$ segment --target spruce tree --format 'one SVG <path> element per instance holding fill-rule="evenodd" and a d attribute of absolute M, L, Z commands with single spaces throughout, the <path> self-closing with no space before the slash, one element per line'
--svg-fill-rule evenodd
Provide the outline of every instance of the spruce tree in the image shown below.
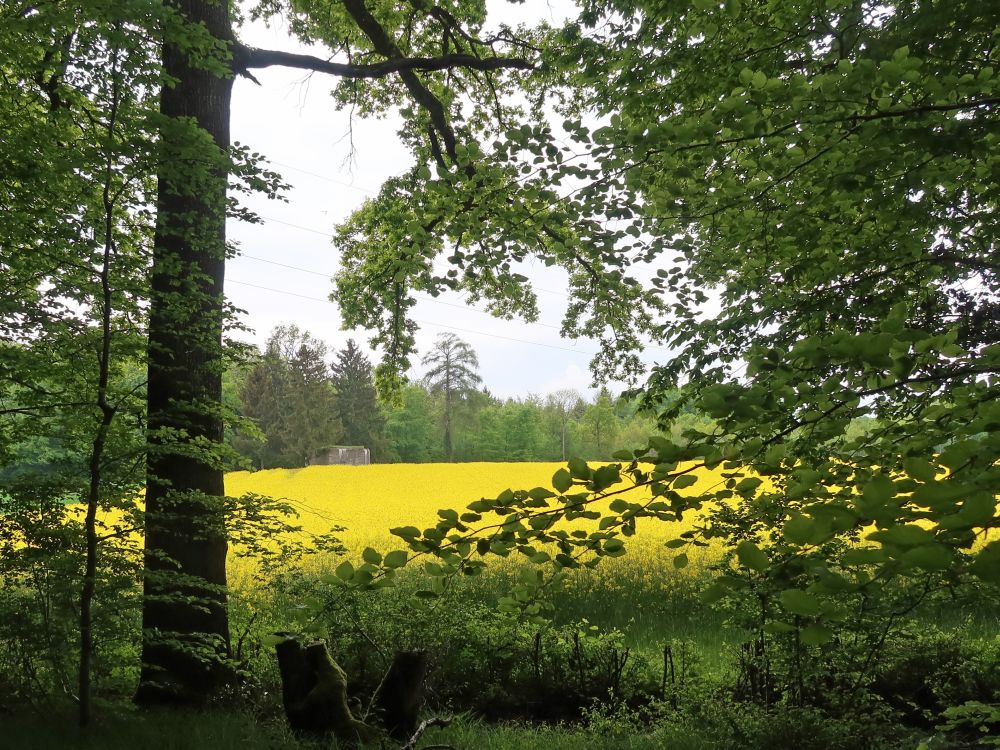
<path fill-rule="evenodd" d="M 338 353 L 336 360 L 331 366 L 333 387 L 337 395 L 337 412 L 343 431 L 343 443 L 351 445 L 360 445 L 369 448 L 373 459 L 381 457 L 384 452 L 384 431 L 385 419 L 378 406 L 374 384 L 372 365 L 359 348 L 354 340 L 349 339 L 345 348 Z"/>

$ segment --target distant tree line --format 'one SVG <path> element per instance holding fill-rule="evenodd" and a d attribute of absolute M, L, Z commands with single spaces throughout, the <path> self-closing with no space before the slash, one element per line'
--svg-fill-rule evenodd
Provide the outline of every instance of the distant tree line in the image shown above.
<path fill-rule="evenodd" d="M 240 417 L 227 436 L 230 446 L 258 468 L 307 466 L 322 449 L 335 445 L 362 445 L 370 449 L 373 462 L 559 461 L 574 456 L 597 460 L 609 459 L 615 450 L 641 442 L 658 431 L 654 418 L 639 411 L 635 402 L 614 396 L 604 387 L 592 400 L 572 389 L 508 399 L 497 398 L 483 385 L 474 348 L 453 334 L 442 334 L 422 360 L 428 370 L 423 378 L 405 385 L 396 404 L 382 405 L 376 399 L 372 365 L 352 339 L 342 351 L 331 353 L 322 341 L 292 325 L 275 328 L 257 359 L 229 372 L 225 391 L 230 408 Z M 683 439 L 686 430 L 710 431 L 714 425 L 707 416 L 690 410 L 672 425 L 674 439 Z"/>

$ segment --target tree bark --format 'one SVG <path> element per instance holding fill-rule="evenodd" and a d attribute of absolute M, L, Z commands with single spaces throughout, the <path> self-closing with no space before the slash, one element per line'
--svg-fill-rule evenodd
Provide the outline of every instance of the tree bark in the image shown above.
<path fill-rule="evenodd" d="M 290 638 L 276 645 L 276 651 L 282 683 L 282 699 L 289 725 L 294 732 L 310 735 L 334 735 L 340 742 L 352 745 L 356 743 L 364 745 L 376 739 L 379 735 L 378 731 L 354 716 L 348 702 L 346 673 L 333 659 L 324 643 L 315 642 L 303 647 L 296 639 Z"/>
<path fill-rule="evenodd" d="M 82 726 L 89 725 L 92 710 L 91 677 L 94 647 L 93 626 L 93 601 L 95 596 L 98 558 L 97 514 L 102 490 L 104 453 L 107 440 L 116 412 L 108 398 L 111 358 L 113 303 L 111 280 L 112 253 L 114 246 L 114 203 L 111 196 L 114 165 L 110 145 L 104 175 L 102 202 L 104 210 L 104 243 L 100 276 L 101 290 L 101 345 L 98 357 L 98 380 L 95 402 L 102 415 L 95 434 L 89 459 L 89 483 L 84 524 L 86 545 L 84 578 L 81 591 L 79 620 L 80 638 L 78 685 L 79 700 L 78 723 Z M 120 95 L 116 66 L 113 82 L 107 131 L 109 144 L 114 144 Z"/>
<path fill-rule="evenodd" d="M 173 39 L 164 43 L 163 60 L 165 72 L 173 81 L 162 88 L 160 110 L 166 119 L 161 135 L 161 158 L 158 168 L 157 217 L 152 271 L 148 353 L 148 440 L 142 669 L 136 700 L 139 704 L 204 704 L 228 680 L 230 647 L 226 600 L 226 538 L 223 508 L 224 478 L 219 452 L 223 434 L 221 402 L 225 213 L 232 79 L 192 63 Z M 217 39 L 232 38 L 228 1 L 171 0 L 171 4 L 192 27 L 200 23 Z"/>
<path fill-rule="evenodd" d="M 416 71 L 468 67 L 481 70 L 532 68 L 532 63 L 514 58 L 471 59 L 463 55 L 445 55 L 439 58 L 405 58 L 360 0 L 345 0 L 345 7 L 387 60 L 373 65 L 341 65 L 308 56 L 250 49 L 235 42 L 227 0 L 165 0 L 186 21 L 191 36 L 207 33 L 228 45 L 233 59 L 221 59 L 229 53 L 206 51 L 205 38 L 163 41 L 164 74 L 170 79 L 161 92 L 162 129 L 150 303 L 148 358 L 148 432 L 142 668 L 136 700 L 140 705 L 173 704 L 199 705 L 216 695 L 229 678 L 230 643 L 226 603 L 226 552 L 221 400 L 225 219 L 232 71 L 249 76 L 248 69 L 279 64 L 365 79 L 398 73 L 417 103 L 427 110 L 454 158 L 454 134 L 447 123 L 443 104 L 420 81 Z M 197 54 L 207 58 L 198 63 L 187 56 Z"/>

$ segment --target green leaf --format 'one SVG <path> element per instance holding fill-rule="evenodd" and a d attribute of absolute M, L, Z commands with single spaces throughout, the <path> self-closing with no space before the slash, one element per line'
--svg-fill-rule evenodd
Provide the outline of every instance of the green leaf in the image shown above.
<path fill-rule="evenodd" d="M 952 556 L 947 546 L 938 543 L 920 545 L 907 551 L 902 558 L 904 562 L 928 571 L 937 571 L 944 570 L 950 567 L 952 562 Z"/>
<path fill-rule="evenodd" d="M 758 572 L 764 572 L 769 568 L 770 564 L 768 556 L 755 544 L 748 540 L 744 540 L 737 545 L 736 552 L 738 559 L 742 565 Z"/>
<path fill-rule="evenodd" d="M 729 588 L 717 582 L 705 588 L 699 595 L 702 601 L 710 604 L 718 601 L 725 597 L 730 592 Z"/>
<path fill-rule="evenodd" d="M 561 468 L 555 472 L 552 478 L 552 485 L 558 492 L 563 493 L 569 490 L 572 485 L 572 475 L 565 468 Z"/>
<path fill-rule="evenodd" d="M 928 461 L 922 458 L 911 457 L 903 460 L 903 467 L 905 472 L 911 477 L 923 482 L 930 482 L 934 481 L 937 474 L 937 468 Z"/>
<path fill-rule="evenodd" d="M 386 554 L 383 561 L 384 566 L 388 568 L 399 568 L 405 566 L 408 560 L 408 552 L 404 550 L 395 550 Z"/>
<path fill-rule="evenodd" d="M 880 564 L 888 560 L 888 556 L 885 550 L 880 548 L 854 548 L 846 551 L 842 557 L 842 561 L 845 565 L 852 566 Z"/>
<path fill-rule="evenodd" d="M 963 502 L 959 515 L 963 521 L 973 527 L 986 525 L 993 519 L 997 511 L 997 502 L 994 496 L 986 492 L 974 495 Z"/>
<path fill-rule="evenodd" d="M 952 478 L 945 481 L 932 481 L 918 486 L 913 493 L 913 501 L 918 504 L 932 507 L 949 504 L 961 499 L 975 491 Z"/>
<path fill-rule="evenodd" d="M 803 628 L 800 633 L 800 639 L 802 643 L 808 646 L 815 646 L 824 644 L 833 640 L 834 636 L 834 632 L 827 627 L 819 624 L 810 624 Z"/>
<path fill-rule="evenodd" d="M 616 538 L 605 540 L 603 547 L 604 552 L 609 556 L 616 557 L 625 554 L 625 546 L 623 541 Z"/>
<path fill-rule="evenodd" d="M 790 542 L 797 545 L 804 545 L 810 543 L 816 530 L 814 521 L 804 515 L 796 514 L 791 517 L 785 524 L 782 530 L 783 537 Z"/>
<path fill-rule="evenodd" d="M 406 526 L 402 527 L 391 528 L 390 533 L 405 539 L 409 541 L 417 538 L 421 535 L 421 531 L 417 527 L 411 526 Z"/>
<path fill-rule="evenodd" d="M 675 478 L 671 486 L 675 489 L 683 489 L 692 486 L 698 482 L 698 478 L 692 474 L 685 474 Z"/>
<path fill-rule="evenodd" d="M 865 500 L 873 504 L 882 505 L 895 496 L 896 492 L 895 486 L 891 478 L 885 475 L 877 475 L 864 486 L 863 493 Z"/>
<path fill-rule="evenodd" d="M 443 570 L 441 565 L 432 561 L 428 561 L 424 563 L 424 572 L 431 576 L 439 576 L 443 575 Z"/>
<path fill-rule="evenodd" d="M 799 589 L 789 589 L 784 591 L 779 595 L 779 599 L 785 609 L 791 613 L 803 616 L 817 616 L 820 612 L 820 602 L 815 596 Z"/>
<path fill-rule="evenodd" d="M 689 562 L 688 556 L 686 553 L 682 553 L 673 557 L 673 567 L 676 569 L 682 569 L 688 566 Z"/>
<path fill-rule="evenodd" d="M 930 531 L 915 525 L 897 525 L 884 530 L 879 530 L 868 535 L 867 539 L 901 547 L 908 547 L 931 543 L 935 541 L 934 535 Z"/>
<path fill-rule="evenodd" d="M 528 497 L 534 500 L 545 500 L 553 497 L 556 495 L 550 490 L 543 487 L 536 487 L 528 491 Z"/>
<path fill-rule="evenodd" d="M 335 575 L 340 579 L 346 582 L 350 581 L 353 579 L 355 571 L 353 565 L 348 561 L 343 561 L 335 570 Z"/>
<path fill-rule="evenodd" d="M 598 492 L 616 484 L 620 481 L 620 475 L 618 465 L 606 465 L 599 468 L 593 472 L 591 489 Z"/>
<path fill-rule="evenodd" d="M 379 565 L 382 561 L 382 555 L 371 547 L 366 547 L 362 553 L 362 559 L 367 563 L 374 565 Z"/>
<path fill-rule="evenodd" d="M 582 459 L 574 457 L 569 459 L 568 466 L 571 473 L 574 478 L 583 479 L 590 479 L 591 475 L 591 471 L 586 461 Z"/>
<path fill-rule="evenodd" d="M 992 541 L 979 551 L 975 560 L 970 567 L 971 572 L 982 580 L 995 584 L 1000 584 L 1000 541 Z"/>

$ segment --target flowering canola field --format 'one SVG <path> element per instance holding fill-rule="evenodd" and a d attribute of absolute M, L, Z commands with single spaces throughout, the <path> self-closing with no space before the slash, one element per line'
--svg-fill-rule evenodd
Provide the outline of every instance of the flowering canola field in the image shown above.
<path fill-rule="evenodd" d="M 461 511 L 470 502 L 485 497 L 495 497 L 505 489 L 530 489 L 537 486 L 550 487 L 552 476 L 564 463 L 454 463 L 450 464 L 376 464 L 364 466 L 313 466 L 297 469 L 276 469 L 253 472 L 233 472 L 226 476 L 226 493 L 232 497 L 250 492 L 288 500 L 299 512 L 298 524 L 307 532 L 324 533 L 334 526 L 347 527 L 338 535 L 355 556 L 367 545 L 383 551 L 404 546 L 403 541 L 388 534 L 390 528 L 410 525 L 424 528 L 437 523 L 439 509 L 451 508 Z M 639 519 L 636 536 L 629 542 L 630 554 L 621 560 L 650 562 L 651 557 L 667 559 L 677 554 L 663 547 L 663 542 L 675 537 L 692 523 L 692 519 L 670 523 L 651 519 Z M 717 486 L 721 479 L 717 472 L 702 469 L 698 473 L 698 483 L 689 489 L 693 493 Z M 636 488 L 627 499 L 641 499 L 647 492 Z"/>

